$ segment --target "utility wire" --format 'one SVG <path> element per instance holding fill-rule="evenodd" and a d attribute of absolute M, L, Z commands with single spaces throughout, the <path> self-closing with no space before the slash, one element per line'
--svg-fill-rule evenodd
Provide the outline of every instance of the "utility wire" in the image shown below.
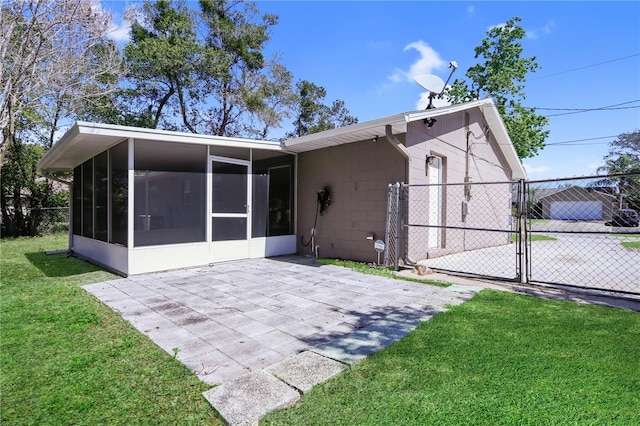
<path fill-rule="evenodd" d="M 613 135 L 611 136 L 604 136 L 591 138 L 571 140 L 551 143 L 546 143 L 545 146 L 549 146 L 572 145 L 582 145 L 601 144 L 610 143 L 608 142 L 599 142 L 582 144 L 578 142 L 595 141 L 593 140 L 609 139 L 617 137 L 619 135 Z"/>
<path fill-rule="evenodd" d="M 528 80 L 537 80 L 546 78 L 563 74 L 581 70 L 606 64 L 631 58 L 635 57 L 640 56 L 640 53 L 635 54 L 610 60 L 597 63 L 567 70 L 558 72 L 537 77 L 532 78 Z"/>
<path fill-rule="evenodd" d="M 633 100 L 611 105 L 602 107 L 588 108 L 561 108 L 539 107 L 535 107 L 523 106 L 522 108 L 534 110 L 549 111 L 569 111 L 566 113 L 561 113 L 557 114 L 547 115 L 547 117 L 559 115 L 573 114 L 577 113 L 595 111 L 609 111 L 631 109 L 635 109 L 640 108 L 640 105 L 636 106 L 621 106 L 639 102 L 640 102 L 640 98 L 635 100 Z M 508 109 L 515 108 L 511 106 L 507 105 L 497 105 Z"/>
<path fill-rule="evenodd" d="M 552 117 L 556 116 L 569 115 L 586 112 L 597 111 L 605 111 L 610 109 L 614 107 L 631 103 L 639 102 L 640 100 L 632 100 L 634 101 L 629 101 L 617 104 L 610 105 L 602 107 L 579 110 L 575 110 L 570 112 L 568 112 L 546 115 L 546 117 Z M 640 108 L 640 106 L 634 106 L 632 107 L 626 107 L 626 109 Z"/>

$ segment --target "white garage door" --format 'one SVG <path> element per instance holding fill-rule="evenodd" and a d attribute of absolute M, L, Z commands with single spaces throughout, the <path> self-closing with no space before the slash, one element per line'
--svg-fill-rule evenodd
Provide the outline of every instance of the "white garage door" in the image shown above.
<path fill-rule="evenodd" d="M 551 202 L 550 209 L 550 219 L 569 220 L 602 220 L 602 206 L 601 201 L 558 201 L 556 202 Z"/>

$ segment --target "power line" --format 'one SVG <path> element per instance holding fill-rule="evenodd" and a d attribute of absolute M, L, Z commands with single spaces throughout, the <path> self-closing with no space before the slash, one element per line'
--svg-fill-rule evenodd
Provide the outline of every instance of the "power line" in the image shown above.
<path fill-rule="evenodd" d="M 635 57 L 640 56 L 640 52 L 636 54 L 630 55 L 614 59 L 593 64 L 567 70 L 558 72 L 537 77 L 532 78 L 529 80 L 536 80 L 550 77 L 568 73 L 581 70 L 606 64 L 627 59 Z"/>
<path fill-rule="evenodd" d="M 578 142 L 595 141 L 593 140 L 609 139 L 617 137 L 619 135 L 612 135 L 610 136 L 605 136 L 590 138 L 570 140 L 545 144 L 545 146 L 549 146 L 570 145 L 591 145 L 608 143 L 610 142 L 604 142 L 588 143 L 582 144 Z"/>
<path fill-rule="evenodd" d="M 640 102 L 640 99 L 629 101 L 616 104 L 601 107 L 589 108 L 559 108 L 537 107 L 521 107 L 530 110 L 553 111 L 568 111 L 561 113 L 544 115 L 548 118 L 551 117 L 569 115 L 587 112 L 600 111 L 610 111 L 623 110 L 636 109 L 640 108 L 640 105 L 632 106 L 621 106 L 633 103 Z M 506 105 L 499 105 L 503 107 L 511 109 L 516 107 Z"/>
<path fill-rule="evenodd" d="M 620 108 L 615 108 L 621 105 L 625 105 L 631 103 L 639 102 L 640 99 L 636 100 L 620 103 L 606 106 L 602 107 L 582 109 L 570 110 L 570 112 L 559 113 L 555 114 L 546 115 L 546 117 L 552 117 L 556 116 L 569 115 L 586 112 L 597 111 L 602 111 L 620 109 L 633 109 L 640 108 L 640 106 L 636 106 Z"/>

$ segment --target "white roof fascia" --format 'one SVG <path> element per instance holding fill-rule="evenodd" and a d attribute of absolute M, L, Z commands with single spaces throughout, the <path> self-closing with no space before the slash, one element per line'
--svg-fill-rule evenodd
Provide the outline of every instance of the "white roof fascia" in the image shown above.
<path fill-rule="evenodd" d="M 394 134 L 407 133 L 407 123 L 450 114 L 475 108 L 480 108 L 495 138 L 500 150 L 511 169 L 512 179 L 521 179 L 526 178 L 526 173 L 518 157 L 494 102 L 491 97 L 478 100 L 439 108 L 404 113 L 312 134 L 287 140 L 282 143 L 288 151 L 299 153 L 368 139 L 385 135 L 385 126 L 392 125 Z"/>
<path fill-rule="evenodd" d="M 369 137 L 380 136 L 384 136 L 386 125 L 392 125 L 397 133 L 406 133 L 407 115 L 403 113 L 400 114 L 337 128 L 290 139 L 283 141 L 284 148 L 292 152 L 304 152 L 334 146 L 366 139 Z"/>
<path fill-rule="evenodd" d="M 299 153 L 368 139 L 378 136 L 384 136 L 386 125 L 392 125 L 394 134 L 406 133 L 408 123 L 422 119 L 441 116 L 481 106 L 488 103 L 492 103 L 491 99 L 483 99 L 471 102 L 426 110 L 402 113 L 382 118 L 329 130 L 286 140 L 282 143 L 288 150 Z"/>
<path fill-rule="evenodd" d="M 219 145 L 228 146 L 254 148 L 258 145 L 264 146 L 267 149 L 279 149 L 280 143 L 278 142 L 266 141 L 210 135 L 173 131 L 153 129 L 97 123 L 78 121 L 76 124 L 82 134 L 91 134 L 109 136 L 124 138 L 130 138 L 171 142 L 210 145 L 218 143 Z"/>
<path fill-rule="evenodd" d="M 238 138 L 234 138 L 151 129 L 79 121 L 74 124 L 45 154 L 37 164 L 38 169 L 51 171 L 62 170 L 69 170 L 69 158 L 73 151 L 74 146 L 82 143 L 84 152 L 82 158 L 86 160 L 121 142 L 130 138 L 168 142 L 230 147 L 249 148 L 265 150 L 282 151 L 282 145 L 278 142 L 264 141 Z"/>

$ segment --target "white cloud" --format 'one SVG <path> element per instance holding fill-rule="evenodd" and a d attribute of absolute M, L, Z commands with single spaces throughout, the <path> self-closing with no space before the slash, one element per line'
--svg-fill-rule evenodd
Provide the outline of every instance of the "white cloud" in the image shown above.
<path fill-rule="evenodd" d="M 554 20 L 550 20 L 542 29 L 542 32 L 545 34 L 549 34 L 552 32 L 556 25 Z"/>
<path fill-rule="evenodd" d="M 442 67 L 445 63 L 440 57 L 438 53 L 426 43 L 421 40 L 419 40 L 406 45 L 403 51 L 405 51 L 413 49 L 419 52 L 420 56 L 410 67 L 409 70 L 395 69 L 393 74 L 388 77 L 391 81 L 396 83 L 404 81 L 413 82 L 414 76 L 422 74 L 431 74 L 434 70 Z"/>
<path fill-rule="evenodd" d="M 466 9 L 467 14 L 473 14 L 475 11 L 475 7 L 471 5 L 469 6 L 467 6 Z"/>
<path fill-rule="evenodd" d="M 426 109 L 429 104 L 429 92 L 423 92 L 420 96 L 419 100 L 416 103 L 415 110 L 422 110 Z M 433 103 L 433 107 L 437 108 L 446 106 L 451 105 L 447 100 L 434 98 Z"/>
<path fill-rule="evenodd" d="M 120 14 L 114 12 L 104 7 L 101 0 L 90 0 L 90 6 L 93 11 L 99 14 L 105 14 L 109 15 L 111 21 L 106 36 L 117 43 L 129 41 L 129 36 L 130 24 L 120 16 Z M 121 21 L 118 25 L 115 21 L 116 16 Z"/>
<path fill-rule="evenodd" d="M 550 19 L 543 27 L 539 29 L 526 30 L 526 37 L 530 39 L 535 39 L 539 38 L 540 35 L 547 35 L 551 33 L 555 27 L 556 26 L 555 21 L 551 20 Z"/>
<path fill-rule="evenodd" d="M 107 37 L 118 43 L 123 42 L 128 42 L 130 39 L 130 33 L 131 25 L 127 22 L 123 20 L 119 25 L 113 24 L 108 32 Z"/>
<path fill-rule="evenodd" d="M 544 165 L 538 166 L 533 166 L 525 162 L 523 162 L 523 166 L 527 174 L 527 175 L 531 175 L 542 174 L 551 170 L 552 169 L 548 166 Z"/>
<path fill-rule="evenodd" d="M 504 28 L 506 26 L 506 22 L 504 22 L 499 24 L 498 24 L 487 27 L 487 32 L 488 32 L 496 28 Z"/>

